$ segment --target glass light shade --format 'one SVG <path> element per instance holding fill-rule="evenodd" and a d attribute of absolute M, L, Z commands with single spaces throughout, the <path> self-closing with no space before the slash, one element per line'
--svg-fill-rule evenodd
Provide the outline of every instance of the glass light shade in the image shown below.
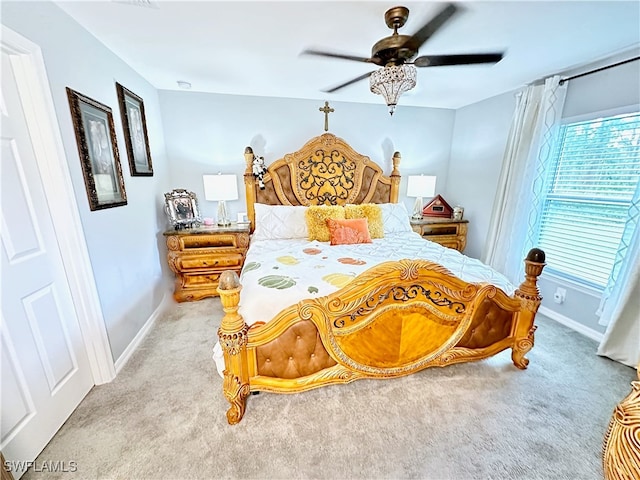
<path fill-rule="evenodd" d="M 226 200 L 238 200 L 237 176 L 233 174 L 218 174 L 216 175 L 203 175 L 203 179 L 205 199 L 211 201 L 218 201 L 218 226 L 227 226 L 231 224 L 226 206 Z"/>
<path fill-rule="evenodd" d="M 415 219 L 422 219 L 423 200 L 423 196 L 431 198 L 435 195 L 436 181 L 437 176 L 417 175 L 408 176 L 407 195 L 409 197 L 416 197 L 413 209 L 412 218 Z"/>
<path fill-rule="evenodd" d="M 403 93 L 415 87 L 417 75 L 415 66 L 411 64 L 403 64 L 401 65 L 392 65 L 386 66 L 375 71 L 370 75 L 370 91 L 376 94 L 382 95 L 389 109 L 390 116 L 393 114 L 399 98 Z"/>

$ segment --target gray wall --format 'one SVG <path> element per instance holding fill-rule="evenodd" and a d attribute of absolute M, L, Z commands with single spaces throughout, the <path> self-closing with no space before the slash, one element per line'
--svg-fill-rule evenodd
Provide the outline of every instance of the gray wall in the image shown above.
<path fill-rule="evenodd" d="M 444 197 L 452 206 L 459 205 L 464 207 L 464 218 L 468 218 L 468 241 L 464 254 L 476 258 L 480 258 L 484 249 L 490 221 L 492 209 L 515 104 L 515 94 L 511 92 L 485 100 L 457 110 L 455 119 L 448 176 Z"/>
<path fill-rule="evenodd" d="M 233 173 L 238 175 L 239 200 L 227 202 L 232 219 L 237 212 L 247 211 L 242 185 L 242 175 L 245 169 L 244 148 L 250 145 L 256 154 L 264 156 L 267 165 L 302 146 L 312 137 L 324 133 L 324 115 L 318 110 L 324 102 L 280 98 L 225 95 L 162 90 L 159 94 L 165 134 L 166 150 L 171 166 L 172 188 L 186 188 L 196 193 L 203 216 L 215 217 L 217 203 L 204 200 L 202 174 Z M 347 141 L 356 151 L 369 157 L 384 168 L 386 175 L 391 172 L 393 151 L 400 151 L 402 158 L 400 169 L 402 176 L 400 198 L 411 212 L 414 200 L 406 197 L 406 175 L 420 173 L 437 175 L 438 189 L 446 184 L 455 111 L 451 110 L 408 107 L 398 108 L 393 117 L 389 116 L 386 106 L 381 99 L 380 105 L 330 102 L 335 111 L 329 115 L 329 132 Z"/>
<path fill-rule="evenodd" d="M 42 50 L 71 177 L 98 291 L 114 360 L 118 358 L 159 304 L 168 287 L 167 282 L 168 275 L 163 275 L 164 251 L 159 232 L 164 229 L 164 215 L 158 200 L 168 186 L 168 167 L 157 90 L 54 4 L 49 2 L 1 2 L 2 23 L 40 46 Z M 128 202 L 125 206 L 90 212 L 65 87 L 70 87 L 112 108 Z M 115 86 L 116 80 L 144 99 L 154 173 L 154 177 L 131 177 L 128 164 Z"/>

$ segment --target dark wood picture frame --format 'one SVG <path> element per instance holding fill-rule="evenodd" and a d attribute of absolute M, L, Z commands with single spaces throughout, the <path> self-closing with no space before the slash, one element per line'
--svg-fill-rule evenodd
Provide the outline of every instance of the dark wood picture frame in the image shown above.
<path fill-rule="evenodd" d="M 125 142 L 131 174 L 133 176 L 153 176 L 153 169 L 150 151 L 143 99 L 126 88 L 122 85 L 116 82 L 116 87 L 123 128 L 125 135 Z"/>
<path fill-rule="evenodd" d="M 112 112 L 111 108 L 68 87 L 66 88 L 86 188 L 91 211 L 125 205 L 127 204 L 126 191 L 119 156 Z"/>

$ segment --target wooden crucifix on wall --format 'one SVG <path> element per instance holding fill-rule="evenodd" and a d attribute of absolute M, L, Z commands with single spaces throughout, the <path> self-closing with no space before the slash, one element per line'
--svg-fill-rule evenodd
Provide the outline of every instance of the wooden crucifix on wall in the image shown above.
<path fill-rule="evenodd" d="M 325 103 L 324 107 L 319 107 L 319 111 L 324 113 L 325 117 L 324 126 L 324 132 L 328 131 L 328 114 L 334 112 L 334 109 L 329 107 L 329 105 L 328 101 L 325 101 Z"/>

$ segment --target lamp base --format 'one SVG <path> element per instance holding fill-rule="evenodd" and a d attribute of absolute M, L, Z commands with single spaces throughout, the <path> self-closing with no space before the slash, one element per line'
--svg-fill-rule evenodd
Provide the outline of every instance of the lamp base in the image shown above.
<path fill-rule="evenodd" d="M 218 210 L 217 215 L 218 219 L 217 224 L 219 226 L 230 226 L 231 222 L 228 215 L 226 206 L 226 202 L 224 200 L 220 200 L 218 204 Z"/>
<path fill-rule="evenodd" d="M 423 201 L 422 197 L 416 197 L 415 203 L 414 204 L 412 216 L 411 218 L 414 220 L 422 220 L 423 218 L 423 213 L 422 215 L 423 207 Z"/>

